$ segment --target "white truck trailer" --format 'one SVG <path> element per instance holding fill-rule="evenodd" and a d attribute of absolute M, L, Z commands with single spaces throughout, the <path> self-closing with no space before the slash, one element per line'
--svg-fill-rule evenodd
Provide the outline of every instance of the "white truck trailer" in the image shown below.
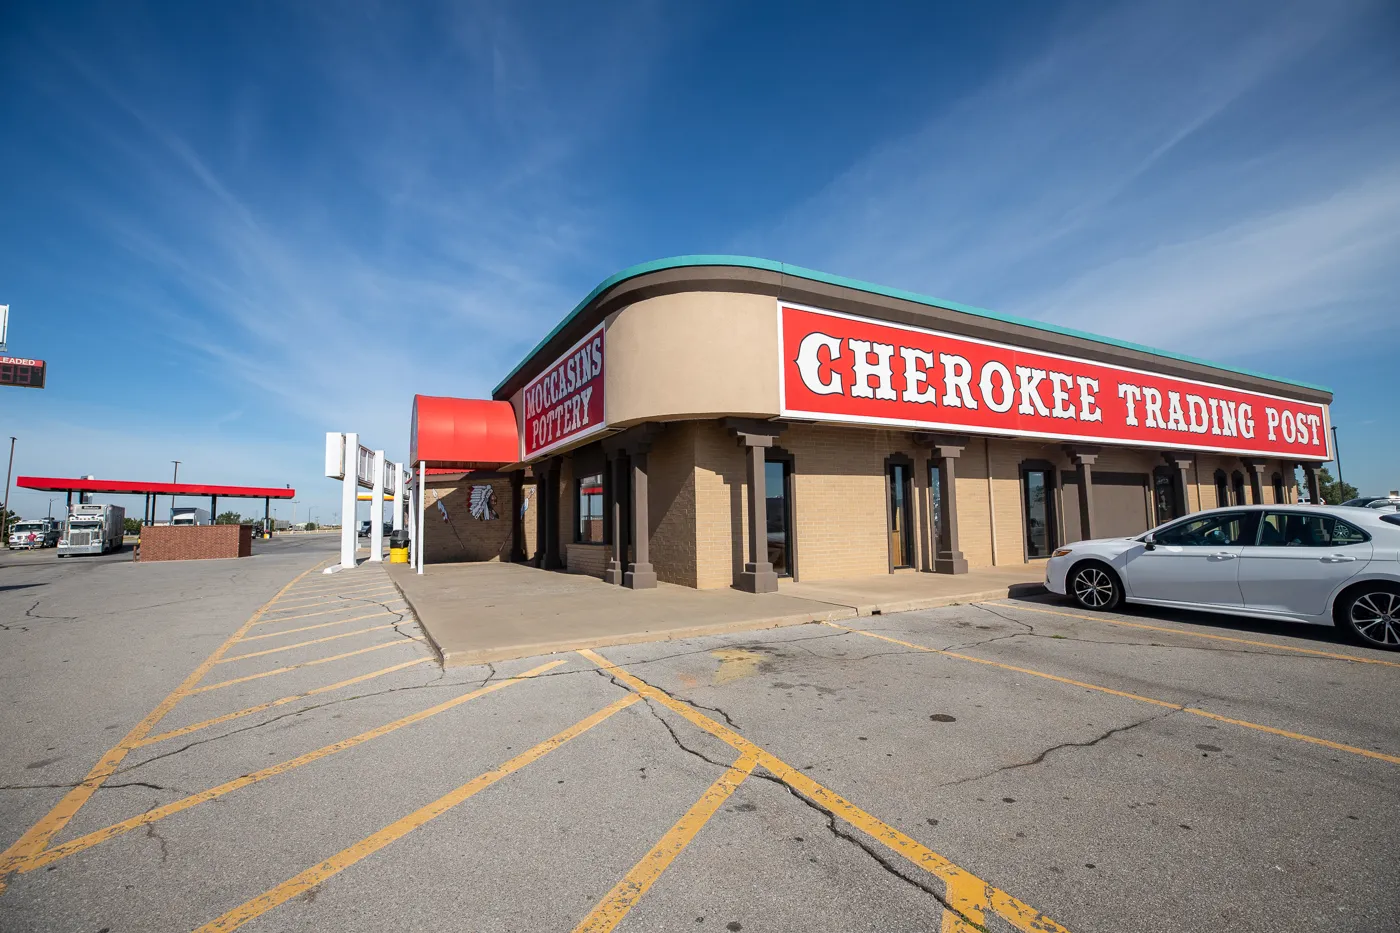
<path fill-rule="evenodd" d="M 58 544 L 58 557 L 79 554 L 104 554 L 121 549 L 123 540 L 125 513 L 124 507 L 108 504 L 76 503 L 71 506 L 69 515 Z"/>
<path fill-rule="evenodd" d="M 211 514 L 208 510 L 192 507 L 172 507 L 171 512 L 170 525 L 174 526 L 189 525 L 211 525 Z"/>

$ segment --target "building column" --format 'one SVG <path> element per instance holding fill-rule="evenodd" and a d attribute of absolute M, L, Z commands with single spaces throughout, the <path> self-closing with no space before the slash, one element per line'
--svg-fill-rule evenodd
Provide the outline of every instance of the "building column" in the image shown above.
<path fill-rule="evenodd" d="M 1066 446 L 1065 452 L 1079 468 L 1080 488 L 1079 503 L 1082 541 L 1094 538 L 1092 530 L 1093 501 L 1092 482 L 1092 468 L 1100 449 L 1096 447 Z"/>
<path fill-rule="evenodd" d="M 511 505 L 511 539 L 510 562 L 519 563 L 525 561 L 524 544 L 524 533 L 522 508 L 524 501 L 523 484 L 524 486 L 524 470 L 515 470 L 510 475 Z M 398 516 L 398 503 L 396 499 L 396 520 Z"/>
<path fill-rule="evenodd" d="M 542 568 L 550 570 L 563 569 L 564 563 L 560 548 L 559 519 L 561 511 L 559 482 L 561 474 L 562 461 L 558 457 L 550 459 L 546 467 L 544 477 L 545 484 L 540 496 L 543 501 L 548 503 L 547 514 L 547 524 L 543 530 L 545 544 L 542 552 L 543 556 Z"/>
<path fill-rule="evenodd" d="M 724 423 L 729 432 L 737 438 L 739 445 L 745 452 L 748 503 L 746 529 L 748 540 L 747 559 L 735 585 L 738 589 L 753 593 L 776 592 L 778 588 L 777 577 L 767 556 L 766 467 L 766 452 L 784 428 L 783 424 L 753 419 L 729 418 Z"/>
<path fill-rule="evenodd" d="M 627 541 L 625 522 L 625 500 L 627 460 L 623 450 L 612 450 L 608 463 L 610 495 L 608 520 L 610 524 L 611 544 L 611 556 L 605 568 L 603 579 L 607 584 L 623 585 L 627 561 L 626 547 Z"/>
<path fill-rule="evenodd" d="M 1315 464 L 1304 464 L 1303 467 L 1306 481 L 1310 504 L 1315 505 L 1319 504 L 1321 499 L 1317 472 L 1317 468 Z"/>
<path fill-rule="evenodd" d="M 1262 504 L 1263 500 L 1262 472 L 1266 465 L 1266 461 L 1256 459 L 1242 458 L 1241 462 L 1245 467 L 1249 482 L 1249 487 L 1251 499 L 1250 504 L 1257 505 Z"/>
<path fill-rule="evenodd" d="M 1189 488 L 1186 471 L 1193 465 L 1192 455 L 1188 453 L 1167 452 L 1162 455 L 1168 466 L 1174 469 L 1174 484 L 1177 501 L 1177 514 L 1172 517 L 1181 517 L 1192 512 L 1189 494 Z"/>
<path fill-rule="evenodd" d="M 649 519 L 648 496 L 647 453 L 644 448 L 630 455 L 631 469 L 633 559 L 628 565 L 623 577 L 623 586 L 634 589 L 656 588 L 657 578 L 649 559 Z"/>
<path fill-rule="evenodd" d="M 931 447 L 932 459 L 939 469 L 939 496 L 941 512 L 937 518 L 938 532 L 936 538 L 932 572 L 948 574 L 968 573 L 968 565 L 960 549 L 956 492 L 956 461 L 970 441 L 967 436 L 927 434 L 920 432 L 915 434 L 916 445 Z"/>

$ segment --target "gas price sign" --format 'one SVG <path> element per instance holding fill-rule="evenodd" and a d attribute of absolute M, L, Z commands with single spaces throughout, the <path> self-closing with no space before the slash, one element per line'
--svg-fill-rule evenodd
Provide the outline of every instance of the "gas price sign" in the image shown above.
<path fill-rule="evenodd" d="M 12 386 L 44 389 L 45 384 L 46 366 L 44 360 L 29 359 L 0 356 L 0 386 Z"/>

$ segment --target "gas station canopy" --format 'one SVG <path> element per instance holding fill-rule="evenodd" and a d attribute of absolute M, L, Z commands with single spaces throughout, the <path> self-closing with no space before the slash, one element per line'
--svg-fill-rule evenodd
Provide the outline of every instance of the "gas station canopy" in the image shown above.
<path fill-rule="evenodd" d="M 18 487 L 41 491 L 70 493 L 74 492 L 131 495 L 164 495 L 278 499 L 293 499 L 297 493 L 294 489 L 286 487 L 262 487 L 111 480 L 80 478 L 60 478 L 21 476 L 16 479 Z"/>

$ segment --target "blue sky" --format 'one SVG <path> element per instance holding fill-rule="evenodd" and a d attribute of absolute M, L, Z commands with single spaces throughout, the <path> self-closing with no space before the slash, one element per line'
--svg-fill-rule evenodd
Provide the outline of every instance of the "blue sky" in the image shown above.
<path fill-rule="evenodd" d="M 1346 479 L 1368 491 L 1400 487 L 1394 368 L 1400 343 L 1400 7 L 1388 2 L 1172 2 L 1152 4 L 704 4 L 351 3 L 140 4 L 10 3 L 0 25 L 0 178 L 0 302 L 12 305 L 10 353 L 49 360 L 50 388 L 0 396 L 0 433 L 18 435 L 15 473 L 165 479 L 178 458 L 183 480 L 296 486 L 300 516 L 332 517 L 338 490 L 320 475 L 324 431 L 357 428 L 392 457 L 405 457 L 411 394 L 484 395 L 596 282 L 632 263 L 691 252 L 751 254 L 1084 329 L 1332 387 Z M 11 492 L 22 514 L 43 514 L 49 496 Z"/>

